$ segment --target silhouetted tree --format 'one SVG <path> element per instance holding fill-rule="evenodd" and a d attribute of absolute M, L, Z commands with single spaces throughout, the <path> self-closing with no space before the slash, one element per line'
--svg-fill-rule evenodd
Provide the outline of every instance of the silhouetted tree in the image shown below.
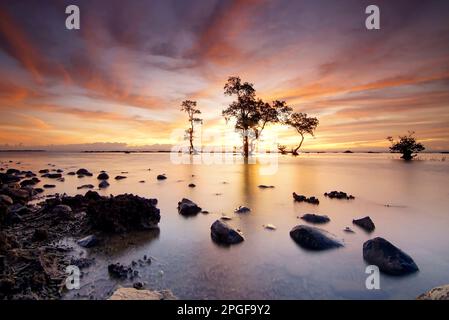
<path fill-rule="evenodd" d="M 409 131 L 408 135 L 399 136 L 399 141 L 395 141 L 391 136 L 386 138 L 391 142 L 390 151 L 393 153 L 402 153 L 402 159 L 409 161 L 416 157 L 418 153 L 425 150 L 425 148 L 422 143 L 417 143 L 414 136 L 415 132 Z"/>
<path fill-rule="evenodd" d="M 186 100 L 182 102 L 181 107 L 181 111 L 185 111 L 188 115 L 188 119 L 190 126 L 191 127 L 186 130 L 186 133 L 190 143 L 189 150 L 190 154 L 193 154 L 195 151 L 193 144 L 194 132 L 194 127 L 195 123 L 202 122 L 202 119 L 201 119 L 195 116 L 202 113 L 201 112 L 197 107 L 196 108 L 197 104 L 196 101 Z"/>
<path fill-rule="evenodd" d="M 256 92 L 252 83 L 242 82 L 239 77 L 229 77 L 224 87 L 224 94 L 230 96 L 236 96 L 237 100 L 231 103 L 222 113 L 227 122 L 232 118 L 236 119 L 235 129 L 241 131 L 243 139 L 243 153 L 246 159 L 250 153 L 249 147 L 251 137 L 252 141 L 258 140 L 267 124 L 280 122 L 282 117 L 292 109 L 283 101 L 275 101 L 271 104 L 265 102 L 256 98 Z"/>
<path fill-rule="evenodd" d="M 314 117 L 309 117 L 304 113 L 291 113 L 284 123 L 294 128 L 301 136 L 301 140 L 299 144 L 296 148 L 292 149 L 292 155 L 298 155 L 298 151 L 301 147 L 303 143 L 306 133 L 314 137 L 314 132 L 319 124 L 319 120 Z"/>
<path fill-rule="evenodd" d="M 283 145 L 280 145 L 279 143 L 278 147 L 278 151 L 282 154 L 287 154 L 287 150 L 286 152 L 287 146 Z"/>

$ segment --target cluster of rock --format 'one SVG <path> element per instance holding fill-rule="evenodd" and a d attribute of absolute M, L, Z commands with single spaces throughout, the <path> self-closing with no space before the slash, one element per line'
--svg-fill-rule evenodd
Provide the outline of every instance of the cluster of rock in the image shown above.
<path fill-rule="evenodd" d="M 292 196 L 293 194 L 294 201 L 299 202 L 304 202 L 317 205 L 319 204 L 319 199 L 314 196 L 310 197 L 309 198 L 303 195 L 299 195 L 294 192 L 293 192 Z"/>
<path fill-rule="evenodd" d="M 351 200 L 356 198 L 352 195 L 348 195 L 346 192 L 338 191 L 332 191 L 324 193 L 324 196 L 328 197 L 332 199 L 342 199 Z"/>

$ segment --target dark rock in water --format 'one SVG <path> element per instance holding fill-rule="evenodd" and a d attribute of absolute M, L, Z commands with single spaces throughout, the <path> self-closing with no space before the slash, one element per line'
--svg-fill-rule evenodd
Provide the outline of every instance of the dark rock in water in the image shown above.
<path fill-rule="evenodd" d="M 349 233 L 355 233 L 351 228 L 347 227 L 342 231 Z"/>
<path fill-rule="evenodd" d="M 56 205 L 53 209 L 53 213 L 58 216 L 64 219 L 69 219 L 73 217 L 73 212 L 70 206 L 61 204 L 60 205 Z"/>
<path fill-rule="evenodd" d="M 119 175 L 115 177 L 116 180 L 120 180 L 125 179 L 128 177 Z"/>
<path fill-rule="evenodd" d="M 94 199 L 96 201 L 90 201 L 87 208 L 87 214 L 93 227 L 100 230 L 117 233 L 138 230 L 144 230 L 156 227 L 160 220 L 160 210 L 156 207 L 157 199 L 147 199 L 129 194 L 125 194 L 112 197 L 101 197 L 95 193 L 98 198 Z M 88 192 L 85 197 L 88 197 Z"/>
<path fill-rule="evenodd" d="M 378 266 L 382 272 L 392 275 L 403 275 L 419 271 L 419 269 L 411 257 L 383 238 L 378 237 L 367 241 L 363 245 L 363 257 L 367 263 Z"/>
<path fill-rule="evenodd" d="M 44 190 L 45 189 L 54 188 L 56 187 L 56 185 L 50 184 L 47 184 L 43 185 Z"/>
<path fill-rule="evenodd" d="M 21 173 L 21 171 L 13 168 L 11 168 L 7 170 L 6 173 L 7 174 L 13 175 L 17 175 Z"/>
<path fill-rule="evenodd" d="M 36 185 L 36 184 L 40 182 L 41 181 L 37 178 L 31 178 L 33 179 L 24 180 L 20 182 L 21 187 L 30 186 Z"/>
<path fill-rule="evenodd" d="M 79 176 L 90 176 L 94 175 L 87 170 L 87 169 L 82 168 L 78 170 L 77 169 L 76 174 Z"/>
<path fill-rule="evenodd" d="M 42 188 L 35 188 L 34 190 L 36 193 L 37 194 L 43 193 L 44 191 L 44 189 Z"/>
<path fill-rule="evenodd" d="M 32 239 L 35 241 L 44 241 L 48 239 L 48 231 L 46 229 L 40 228 L 34 231 Z"/>
<path fill-rule="evenodd" d="M 324 193 L 325 196 L 330 198 L 333 199 L 342 199 L 351 200 L 356 198 L 352 195 L 348 195 L 347 193 L 340 191 L 330 191 L 332 192 L 328 192 Z"/>
<path fill-rule="evenodd" d="M 185 198 L 184 198 L 179 202 L 178 203 L 178 213 L 185 216 L 195 215 L 200 212 L 201 212 L 202 208 L 197 205 L 197 204 L 190 200 Z"/>
<path fill-rule="evenodd" d="M 42 177 L 45 177 L 51 179 L 57 179 L 62 177 L 62 174 L 58 173 L 50 173 L 42 175 Z"/>
<path fill-rule="evenodd" d="M 307 249 L 314 250 L 323 250 L 341 247 L 343 246 L 343 243 L 333 235 L 326 231 L 325 230 L 314 227 L 302 225 L 298 225 L 290 231 L 290 235 L 293 240 L 302 247 Z"/>
<path fill-rule="evenodd" d="M 109 179 L 109 175 L 105 172 L 103 172 L 101 173 L 97 176 L 98 181 L 99 180 L 107 180 Z"/>
<path fill-rule="evenodd" d="M 117 264 L 112 264 L 108 265 L 108 271 L 111 276 L 117 278 L 123 279 L 127 278 L 128 274 L 128 268 L 124 266 L 119 263 L 115 263 Z"/>
<path fill-rule="evenodd" d="M 0 194 L 0 204 L 3 204 L 8 206 L 13 204 L 13 199 L 10 197 L 6 195 L 2 194 Z"/>
<path fill-rule="evenodd" d="M 76 175 L 76 173 L 72 171 L 70 172 L 69 172 L 66 174 L 72 176 Z"/>
<path fill-rule="evenodd" d="M 13 199 L 14 202 L 18 202 L 23 204 L 29 201 L 31 197 L 30 191 L 22 188 L 20 189 L 10 188 L 6 187 L 8 188 L 3 188 L 1 192 L 6 195 Z"/>
<path fill-rule="evenodd" d="M 93 189 L 94 187 L 95 186 L 91 184 L 87 184 L 85 185 L 84 185 L 77 187 L 78 191 L 80 189 Z"/>
<path fill-rule="evenodd" d="M 326 223 L 330 221 L 330 219 L 328 216 L 324 215 L 308 214 L 304 214 L 301 218 L 301 219 L 310 223 L 321 224 Z"/>
<path fill-rule="evenodd" d="M 72 258 L 70 262 L 71 265 L 74 265 L 81 269 L 83 269 L 89 267 L 94 264 L 95 260 L 95 258 Z"/>
<path fill-rule="evenodd" d="M 375 226 L 373 222 L 369 216 L 359 219 L 354 219 L 352 223 L 360 227 L 369 232 L 372 232 L 375 228 Z"/>
<path fill-rule="evenodd" d="M 43 169 L 38 171 L 40 172 L 38 173 L 42 174 L 49 173 L 49 169 Z"/>
<path fill-rule="evenodd" d="M 56 172 L 61 173 L 64 171 L 61 169 L 57 169 Z"/>
<path fill-rule="evenodd" d="M 77 244 L 81 246 L 82 247 L 89 248 L 95 246 L 98 242 L 98 240 L 96 236 L 94 235 L 89 235 L 77 241 Z"/>
<path fill-rule="evenodd" d="M 216 220 L 211 227 L 211 236 L 214 241 L 218 243 L 223 244 L 230 245 L 239 243 L 245 240 L 244 239 L 241 233 L 235 230 L 226 223 L 220 220 Z"/>
<path fill-rule="evenodd" d="M 145 183 L 145 180 L 140 180 L 139 183 Z"/>
<path fill-rule="evenodd" d="M 8 184 L 13 183 L 19 182 L 21 180 L 20 177 L 11 174 L 1 173 L 0 174 L 0 183 Z"/>
<path fill-rule="evenodd" d="M 163 180 L 167 179 L 166 175 L 165 174 L 161 174 L 157 176 L 157 180 Z"/>
<path fill-rule="evenodd" d="M 417 300 L 433 300 L 437 301 L 440 300 L 445 301 L 449 300 L 449 285 L 444 285 L 442 286 L 436 287 L 421 295 L 417 297 Z"/>
<path fill-rule="evenodd" d="M 245 206 L 240 206 L 233 211 L 238 214 L 248 213 L 252 210 L 251 209 Z"/>
<path fill-rule="evenodd" d="M 188 187 L 193 188 L 197 187 L 196 186 L 195 184 L 191 183 L 188 185 Z"/>
<path fill-rule="evenodd" d="M 105 180 L 101 181 L 99 184 L 99 188 L 102 189 L 109 187 L 110 184 Z"/>
<path fill-rule="evenodd" d="M 142 282 L 136 282 L 134 283 L 133 284 L 133 288 L 137 289 L 138 290 L 142 290 L 144 287 L 144 283 Z"/>
<path fill-rule="evenodd" d="M 299 195 L 294 192 L 293 193 L 293 197 L 296 202 L 304 202 L 312 204 L 314 204 L 318 205 L 320 200 L 313 196 L 309 198 L 303 195 Z"/>
<path fill-rule="evenodd" d="M 270 188 L 274 188 L 274 186 L 270 185 L 259 185 L 258 187 L 262 189 Z"/>

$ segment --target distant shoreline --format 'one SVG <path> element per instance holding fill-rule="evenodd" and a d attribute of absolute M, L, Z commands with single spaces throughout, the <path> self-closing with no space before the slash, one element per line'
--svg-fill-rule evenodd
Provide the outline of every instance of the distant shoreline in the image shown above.
<path fill-rule="evenodd" d="M 132 151 L 117 150 L 113 151 L 100 150 L 88 151 L 81 151 L 49 150 L 26 150 L 0 150 L 0 153 L 45 153 L 49 152 L 72 153 L 123 153 L 127 154 L 136 153 L 172 153 L 172 151 L 164 150 L 144 150 L 140 151 L 136 150 Z M 307 154 L 376 154 L 391 153 L 387 151 L 351 151 L 345 150 L 347 151 L 305 151 L 300 153 Z M 422 152 L 419 154 L 449 154 L 449 151 L 430 151 L 428 152 Z M 241 154 L 238 152 L 216 152 L 212 151 L 211 153 L 222 154 Z M 199 151 L 198 153 L 207 153 Z M 272 152 L 277 153 L 282 154 L 279 152 Z M 271 153 L 270 151 L 266 153 Z"/>

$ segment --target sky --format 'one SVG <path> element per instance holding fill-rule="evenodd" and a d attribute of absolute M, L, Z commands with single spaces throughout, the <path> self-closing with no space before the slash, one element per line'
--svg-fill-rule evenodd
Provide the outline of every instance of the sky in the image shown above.
<path fill-rule="evenodd" d="M 180 103 L 186 99 L 196 100 L 204 118 L 202 132 L 215 137 L 204 144 L 235 143 L 219 137 L 233 126 L 222 118 L 221 112 L 233 100 L 222 92 L 228 76 L 239 76 L 245 81 L 253 83 L 259 97 L 267 101 L 284 100 L 295 110 L 318 118 L 320 122 L 314 137 L 306 137 L 304 150 L 386 150 L 388 146 L 387 136 L 397 136 L 412 130 L 429 151 L 449 151 L 449 1 L 381 0 L 302 0 L 295 1 L 287 0 L 162 0 L 158 1 L 78 0 L 1 0 L 0 5 L 0 148 L 69 148 L 88 149 L 156 148 L 176 144 L 176 133 L 187 127 L 186 116 L 180 110 Z M 367 30 L 365 26 L 365 8 L 372 3 L 378 5 L 381 12 L 381 30 Z M 65 8 L 71 4 L 79 5 L 81 15 L 81 30 L 67 30 Z M 300 141 L 294 129 L 274 127 L 266 129 L 277 133 L 279 143 L 292 146 Z"/>

